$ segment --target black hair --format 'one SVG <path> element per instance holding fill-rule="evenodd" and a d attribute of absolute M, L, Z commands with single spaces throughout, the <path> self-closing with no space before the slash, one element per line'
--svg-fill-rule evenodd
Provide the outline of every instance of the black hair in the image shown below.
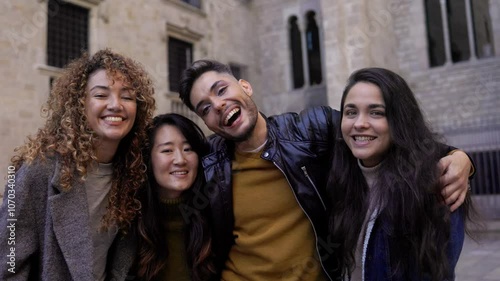
<path fill-rule="evenodd" d="M 153 120 L 152 125 L 148 131 L 148 143 L 145 148 L 145 155 L 148 168 L 148 182 L 141 197 L 142 205 L 141 215 L 138 221 L 139 245 L 139 252 L 137 266 L 137 272 L 141 280 L 154 280 L 165 266 L 169 252 L 167 247 L 166 230 L 164 226 L 160 221 L 166 214 L 166 209 L 161 206 L 151 162 L 151 153 L 157 131 L 163 126 L 168 125 L 176 127 L 183 135 L 199 158 L 198 173 L 192 186 L 183 193 L 190 212 L 189 218 L 186 222 L 185 235 L 187 263 L 191 271 L 191 280 L 209 280 L 211 275 L 215 272 L 211 257 L 211 237 L 207 213 L 209 207 L 197 208 L 194 203 L 195 197 L 205 185 L 201 159 L 208 151 L 208 144 L 203 132 L 193 121 L 179 114 L 170 113 L 157 116 Z"/>
<path fill-rule="evenodd" d="M 180 82 L 179 97 L 188 108 L 194 111 L 194 107 L 191 103 L 190 98 L 192 87 L 195 82 L 199 77 L 205 73 L 210 71 L 214 71 L 218 73 L 226 73 L 232 75 L 233 74 L 229 66 L 214 60 L 199 60 L 192 63 L 190 67 L 183 71 Z"/>

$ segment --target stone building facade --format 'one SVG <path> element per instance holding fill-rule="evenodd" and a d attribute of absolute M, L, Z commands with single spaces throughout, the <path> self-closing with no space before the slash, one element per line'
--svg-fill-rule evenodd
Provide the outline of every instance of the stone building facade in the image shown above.
<path fill-rule="evenodd" d="M 465 17 L 453 17 L 454 8 L 443 0 L 200 0 L 66 0 L 71 4 L 88 9 L 88 50 L 92 52 L 108 47 L 132 57 L 144 64 L 155 80 L 157 92 L 158 113 L 174 111 L 193 115 L 180 105 L 169 79 L 169 54 L 169 42 L 177 40 L 190 44 L 191 59 L 212 58 L 233 65 L 241 77 L 251 82 L 255 93 L 254 98 L 264 113 L 269 115 L 289 111 L 296 111 L 308 106 L 323 104 L 338 108 L 343 87 L 350 73 L 362 67 L 377 66 L 388 68 L 398 72 L 408 80 L 434 129 L 444 135 L 450 144 L 463 148 L 472 153 L 500 151 L 500 38 L 500 0 L 463 0 Z M 39 109 L 49 94 L 51 77 L 56 77 L 61 72 L 59 68 L 47 65 L 47 20 L 57 12 L 48 5 L 53 0 L 21 0 L 1 2 L 0 72 L 3 94 L 0 128 L 2 142 L 0 154 L 1 174 L 5 175 L 13 148 L 19 145 L 43 123 Z M 445 31 L 441 57 L 443 65 L 433 65 L 429 29 L 437 22 Z M 448 43 L 449 39 L 458 37 L 448 28 L 455 25 L 466 27 L 460 35 L 469 39 L 455 42 L 469 46 L 470 58 L 456 62 L 454 44 Z M 474 38 L 488 41 L 489 46 L 478 46 Z M 500 174 L 500 166 L 490 167 L 492 173 Z M 500 156 L 497 152 L 497 159 L 492 162 L 499 166 Z M 484 13 L 480 21 L 476 9 Z M 436 5 L 442 8 L 437 13 Z M 443 16 L 436 21 L 435 16 Z"/>

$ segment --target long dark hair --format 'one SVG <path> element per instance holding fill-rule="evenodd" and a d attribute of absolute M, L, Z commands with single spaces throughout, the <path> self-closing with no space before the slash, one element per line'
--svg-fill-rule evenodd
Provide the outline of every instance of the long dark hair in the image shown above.
<path fill-rule="evenodd" d="M 397 239 L 391 240 L 391 273 L 395 275 L 409 274 L 408 268 L 416 268 L 420 274 L 428 274 L 432 280 L 444 280 L 454 273 L 450 272 L 446 251 L 450 235 L 450 209 L 440 202 L 442 198 L 438 181 L 439 176 L 437 166 L 438 160 L 447 153 L 448 147 L 441 144 L 438 137 L 432 133 L 425 121 L 414 95 L 404 79 L 392 71 L 380 68 L 367 68 L 356 71 L 350 76 L 342 97 L 340 110 L 342 116 L 346 97 L 352 87 L 359 82 L 372 83 L 380 89 L 385 103 L 387 120 L 389 125 L 392 143 L 384 159 L 380 164 L 376 185 L 381 192 L 373 198 L 368 198 L 368 186 L 357 161 L 343 139 L 337 140 L 328 187 L 332 202 L 329 226 L 333 240 L 341 246 L 337 252 L 343 276 L 349 275 L 355 268 L 355 258 L 354 253 L 371 200 L 378 207 L 379 215 L 377 222 L 391 226 L 384 230 Z M 468 217 L 471 200 L 468 195 L 461 209 Z M 339 136 L 342 136 L 339 125 Z"/>
<path fill-rule="evenodd" d="M 208 207 L 196 208 L 194 202 L 196 194 L 200 194 L 201 190 L 205 183 L 201 162 L 201 158 L 209 151 L 206 139 L 201 129 L 192 121 L 181 115 L 172 113 L 156 116 L 153 120 L 152 125 L 148 132 L 148 143 L 145 148 L 145 155 L 148 167 L 148 183 L 141 196 L 142 206 L 141 215 L 138 220 L 139 250 L 137 266 L 137 276 L 143 280 L 154 280 L 167 264 L 168 251 L 166 237 L 166 230 L 161 220 L 165 215 L 165 208 L 161 207 L 155 179 L 152 169 L 150 156 L 156 133 L 161 126 L 170 125 L 176 127 L 184 136 L 200 159 L 196 178 L 193 184 L 184 194 L 189 211 L 189 218 L 186 222 L 185 235 L 187 263 L 191 271 L 191 280 L 209 280 L 211 275 L 215 271 L 212 264 L 211 253 L 211 236 L 206 214 Z"/>

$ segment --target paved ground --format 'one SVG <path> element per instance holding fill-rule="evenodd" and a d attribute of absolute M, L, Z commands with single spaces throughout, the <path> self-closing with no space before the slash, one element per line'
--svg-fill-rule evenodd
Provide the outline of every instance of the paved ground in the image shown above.
<path fill-rule="evenodd" d="M 456 270 L 456 281 L 489 281 L 491 280 L 500 281 L 500 229 L 493 229 L 491 230 L 478 235 L 478 243 L 468 238 L 465 242 Z"/>

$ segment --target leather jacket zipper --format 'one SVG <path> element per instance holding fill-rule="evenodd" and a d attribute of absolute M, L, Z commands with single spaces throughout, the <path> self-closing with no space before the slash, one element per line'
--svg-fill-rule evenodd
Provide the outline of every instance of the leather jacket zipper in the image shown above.
<path fill-rule="evenodd" d="M 322 198 L 321 197 L 319 192 L 312 180 L 309 176 L 307 170 L 305 166 L 302 166 L 301 168 L 304 173 L 305 176 L 309 181 L 313 187 L 317 195 L 321 202 L 324 209 L 326 210 L 326 206 Z"/>
<path fill-rule="evenodd" d="M 303 208 L 298 199 L 294 189 L 292 187 L 288 178 L 279 165 L 274 161 L 273 162 L 273 163 L 281 172 L 284 176 L 289 185 L 296 200 L 299 206 L 310 222 L 316 239 L 315 246 L 318 256 L 318 261 L 320 264 L 328 280 L 333 280 L 330 276 L 323 264 L 319 250 L 318 245 L 318 236 L 314 225 L 311 219 L 307 213 Z M 308 173 L 305 171 L 305 167 L 302 167 L 305 172 Z"/>

